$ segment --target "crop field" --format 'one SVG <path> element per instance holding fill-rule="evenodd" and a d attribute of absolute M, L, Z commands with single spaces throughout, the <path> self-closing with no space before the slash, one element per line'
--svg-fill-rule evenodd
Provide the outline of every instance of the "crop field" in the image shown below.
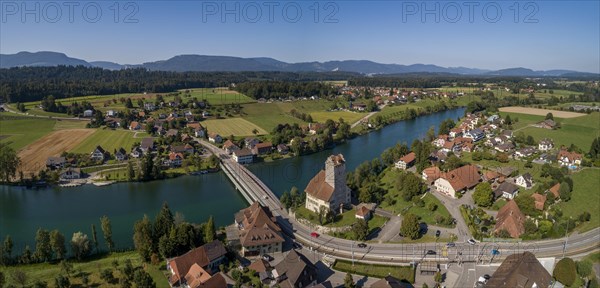
<path fill-rule="evenodd" d="M 255 129 L 259 132 L 256 134 L 262 135 L 267 134 L 267 131 L 260 127 L 242 118 L 228 118 L 230 119 L 207 120 L 202 122 L 202 126 L 206 127 L 209 133 L 217 133 L 224 137 L 229 137 L 230 135 L 239 136 L 247 136 L 254 135 L 253 130 Z"/>
<path fill-rule="evenodd" d="M 548 114 L 548 113 L 552 113 L 554 117 L 563 118 L 573 118 L 583 116 L 587 114 L 565 111 L 560 111 L 545 109 L 532 108 L 528 107 L 523 107 L 513 106 L 511 107 L 503 107 L 499 109 L 502 112 L 516 113 L 533 115 L 544 116 Z"/>
<path fill-rule="evenodd" d="M 362 113 L 345 111 L 334 111 L 330 112 L 314 112 L 310 114 L 314 121 L 321 123 L 323 123 L 329 119 L 336 121 L 339 121 L 339 118 L 343 118 L 346 123 L 352 124 L 359 120 L 367 115 L 366 113 Z"/>
<path fill-rule="evenodd" d="M 89 136 L 95 132 L 91 129 L 70 129 L 68 130 L 59 130 L 51 133 L 26 146 L 26 147 L 19 151 L 18 155 L 21 160 L 21 166 L 20 168 L 26 175 L 30 172 L 36 172 L 45 166 L 47 158 L 51 156 L 59 156 L 62 152 L 71 150 Z"/>
<path fill-rule="evenodd" d="M 35 141 L 51 132 L 55 126 L 55 120 L 37 118 L 20 116 L 13 116 L 12 114 L 2 113 L 0 116 L 0 135 L 1 136 L 0 142 L 5 143 L 9 143 L 9 146 L 16 150 L 20 149 Z"/>
<path fill-rule="evenodd" d="M 138 132 L 136 137 L 136 133 L 128 130 L 118 129 L 120 130 L 114 130 L 105 128 L 103 129 L 89 130 L 94 132 L 78 145 L 73 147 L 69 152 L 80 153 L 91 153 L 96 146 L 99 145 L 104 149 L 110 153 L 113 153 L 113 151 L 122 147 L 127 151 L 130 151 L 135 142 L 141 142 L 141 138 L 148 135 L 144 132 Z"/>

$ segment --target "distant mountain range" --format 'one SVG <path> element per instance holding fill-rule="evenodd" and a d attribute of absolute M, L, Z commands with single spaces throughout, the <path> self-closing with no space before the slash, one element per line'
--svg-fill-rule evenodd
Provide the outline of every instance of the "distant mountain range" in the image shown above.
<path fill-rule="evenodd" d="M 127 65 L 104 61 L 98 61 L 88 62 L 84 60 L 70 57 L 62 53 L 52 52 L 20 52 L 16 54 L 0 54 L 0 68 L 7 68 L 23 66 L 52 66 L 63 65 L 72 66 L 81 65 L 89 67 L 98 67 L 111 70 L 117 70 L 127 68 L 144 68 L 155 71 L 173 71 L 177 72 L 196 71 L 228 71 L 232 72 L 247 71 L 274 71 L 297 72 L 319 72 L 340 71 L 353 72 L 365 74 L 393 74 L 416 73 L 433 73 L 492 76 L 520 76 L 529 77 L 552 76 L 598 76 L 598 74 L 568 70 L 558 70 L 536 71 L 525 68 L 512 68 L 493 71 L 489 70 L 463 67 L 444 67 L 428 64 L 414 64 L 410 65 L 392 64 L 384 64 L 366 60 L 355 60 L 315 62 L 289 63 L 266 57 L 248 58 L 225 56 L 188 55 L 179 55 L 166 60 L 131 65 Z"/>

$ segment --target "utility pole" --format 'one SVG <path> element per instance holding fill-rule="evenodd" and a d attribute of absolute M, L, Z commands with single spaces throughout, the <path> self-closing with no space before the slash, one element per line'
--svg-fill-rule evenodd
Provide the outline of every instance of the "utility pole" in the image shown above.
<path fill-rule="evenodd" d="M 352 265 L 354 268 L 354 253 L 353 249 L 354 241 L 351 242 L 351 247 L 352 261 Z"/>
<path fill-rule="evenodd" d="M 567 225 L 565 233 L 565 240 L 563 248 L 563 257 L 561 258 L 565 258 L 566 251 L 568 243 L 568 236 L 567 238 L 569 223 L 571 219 L 571 217 L 569 217 L 569 222 L 568 220 Z"/>

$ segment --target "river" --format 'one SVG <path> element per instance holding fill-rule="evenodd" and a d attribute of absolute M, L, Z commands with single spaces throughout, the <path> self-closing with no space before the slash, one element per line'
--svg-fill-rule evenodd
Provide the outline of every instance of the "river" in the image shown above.
<path fill-rule="evenodd" d="M 91 236 L 91 225 L 96 224 L 99 241 L 103 244 L 99 218 L 103 215 L 109 216 L 112 222 L 114 242 L 118 248 L 132 247 L 132 226 L 135 221 L 142 218 L 145 213 L 153 218 L 164 202 L 168 202 L 172 211 L 181 212 L 189 222 L 203 222 L 212 214 L 218 227 L 232 223 L 234 213 L 248 205 L 222 172 L 198 176 L 185 176 L 167 180 L 141 183 L 122 183 L 99 187 L 90 185 L 68 188 L 27 189 L 20 187 L 0 186 L 0 242 L 7 234 L 12 236 L 15 246 L 12 253 L 21 253 L 25 245 L 35 248 L 35 234 L 38 228 L 58 229 L 69 239 L 74 232 L 81 231 Z M 379 130 L 355 138 L 330 150 L 309 155 L 271 162 L 250 165 L 249 169 L 258 176 L 278 195 L 294 186 L 302 190 L 318 170 L 323 168 L 326 157 L 333 153 L 341 153 L 346 157 L 346 171 L 352 170 L 362 162 L 379 156 L 382 151 L 398 142 L 410 144 L 415 139 L 423 137 L 431 125 L 438 127 L 440 122 L 448 118 L 455 119 L 463 115 L 465 109 L 459 108 L 420 117 L 416 119 L 398 122 Z"/>

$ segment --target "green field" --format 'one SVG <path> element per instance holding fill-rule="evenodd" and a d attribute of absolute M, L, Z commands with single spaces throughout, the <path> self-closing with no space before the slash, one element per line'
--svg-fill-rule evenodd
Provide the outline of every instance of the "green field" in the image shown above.
<path fill-rule="evenodd" d="M 600 112 L 596 112 L 580 117 L 564 119 L 555 117 L 555 121 L 561 122 L 561 129 L 551 130 L 535 127 L 522 127 L 542 121 L 546 117 L 542 116 L 502 112 L 502 115 L 510 114 L 511 119 L 519 118 L 519 122 L 515 123 L 512 128 L 516 129 L 523 128 L 521 131 L 528 135 L 532 135 L 537 142 L 544 138 L 549 138 L 553 139 L 556 147 L 562 145 L 569 146 L 573 143 L 584 151 L 588 151 L 594 138 L 600 136 Z"/>
<path fill-rule="evenodd" d="M 202 122 L 202 126 L 206 127 L 207 131 L 210 133 L 217 133 L 224 137 L 229 137 L 230 135 L 239 136 L 247 136 L 254 135 L 253 132 L 254 129 L 258 130 L 258 135 L 263 135 L 269 133 L 262 128 L 242 118 L 227 118 L 229 119 L 207 120 Z"/>
<path fill-rule="evenodd" d="M 591 215 L 591 221 L 585 223 L 578 228 L 582 231 L 587 231 L 600 226 L 600 194 L 598 190 L 600 186 L 600 169 L 588 168 L 573 174 L 572 177 L 574 184 L 571 201 L 566 202 L 562 202 L 558 204 L 562 209 L 565 216 L 569 216 L 576 217 L 584 211 L 588 211 Z"/>
<path fill-rule="evenodd" d="M 396 187 L 396 181 L 399 171 L 395 169 L 389 169 L 383 173 L 385 173 L 381 180 L 382 188 L 387 191 L 386 197 L 390 196 L 395 200 L 395 204 L 388 203 L 388 201 L 383 201 L 380 205 L 380 207 L 395 214 L 410 212 L 418 216 L 422 221 L 432 225 L 445 226 L 441 224 L 436 223 L 435 218 L 438 214 L 445 218 L 451 216 L 445 206 L 434 196 L 428 193 L 423 198 L 425 205 L 423 207 L 414 206 L 412 201 L 406 201 L 400 196 L 400 192 Z M 438 208 L 432 212 L 427 208 L 429 203 L 434 203 Z"/>
<path fill-rule="evenodd" d="M 330 119 L 335 121 L 339 121 L 339 118 L 343 118 L 346 123 L 352 124 L 361 119 L 367 115 L 366 113 L 362 113 L 345 111 L 334 111 L 330 112 L 325 111 L 321 112 L 315 112 L 309 113 L 315 122 L 323 123 Z"/>
<path fill-rule="evenodd" d="M 165 274 L 167 270 L 160 270 L 158 266 L 142 263 L 141 258 L 137 252 L 123 252 L 121 253 L 113 253 L 108 256 L 97 259 L 81 262 L 72 262 L 73 266 L 73 271 L 69 279 L 72 287 L 86 287 L 82 285 L 81 278 L 75 276 L 79 271 L 88 275 L 89 283 L 87 287 L 120 287 L 116 284 L 112 285 L 106 283 L 100 279 L 100 271 L 109 268 L 113 268 L 112 262 L 116 259 L 119 263 L 119 268 L 123 267 L 125 259 L 130 259 L 134 267 L 145 265 L 147 271 L 152 277 L 157 287 L 168 287 L 168 283 Z M 15 270 L 20 270 L 26 273 L 27 279 L 27 287 L 31 287 L 37 280 L 44 281 L 49 284 L 48 287 L 54 287 L 54 280 L 57 275 L 64 274 L 61 269 L 59 264 L 53 264 L 43 263 L 41 264 L 35 264 L 4 267 L 0 267 L 0 271 L 4 272 L 6 279 L 6 285 L 17 285 L 9 275 Z M 114 269 L 113 275 L 118 278 L 123 276 Z"/>
<path fill-rule="evenodd" d="M 134 132 L 127 130 L 114 130 L 103 128 L 98 130 L 88 137 L 70 152 L 79 153 L 89 153 L 93 151 L 98 144 L 107 151 L 112 154 L 114 150 L 118 149 L 122 147 L 127 151 L 130 151 L 135 142 L 141 142 L 141 138 L 148 136 L 145 132 L 138 133 L 138 138 L 134 138 Z"/>
<path fill-rule="evenodd" d="M 0 142 L 5 143 L 10 143 L 9 146 L 16 150 L 18 150 L 39 139 L 54 130 L 55 126 L 56 120 L 19 116 L 12 116 L 15 114 L 3 113 L 0 116 Z"/>
<path fill-rule="evenodd" d="M 352 262 L 343 260 L 337 260 L 332 268 L 339 271 L 378 278 L 383 278 L 389 275 L 401 280 L 404 280 L 410 283 L 414 283 L 415 279 L 415 269 L 409 266 L 389 266 L 372 264 L 368 263 L 354 262 L 354 266 Z"/>
<path fill-rule="evenodd" d="M 244 116 L 242 117 L 267 131 L 271 131 L 279 124 L 287 123 L 291 124 L 296 123 L 301 124 L 305 124 L 303 121 L 297 118 L 293 117 L 287 113 L 294 107 L 289 103 L 258 103 L 254 104 L 243 105 L 243 110 Z"/>
<path fill-rule="evenodd" d="M 245 95 L 241 94 L 236 91 L 230 90 L 227 88 L 195 88 L 191 89 L 183 89 L 178 92 L 182 92 L 181 97 L 185 101 L 186 97 L 184 96 L 186 90 L 190 90 L 189 91 L 190 98 L 196 98 L 199 100 L 206 100 L 212 105 L 235 104 L 255 103 L 255 100 Z M 175 97 L 167 96 L 163 96 L 166 101 L 170 101 Z"/>

